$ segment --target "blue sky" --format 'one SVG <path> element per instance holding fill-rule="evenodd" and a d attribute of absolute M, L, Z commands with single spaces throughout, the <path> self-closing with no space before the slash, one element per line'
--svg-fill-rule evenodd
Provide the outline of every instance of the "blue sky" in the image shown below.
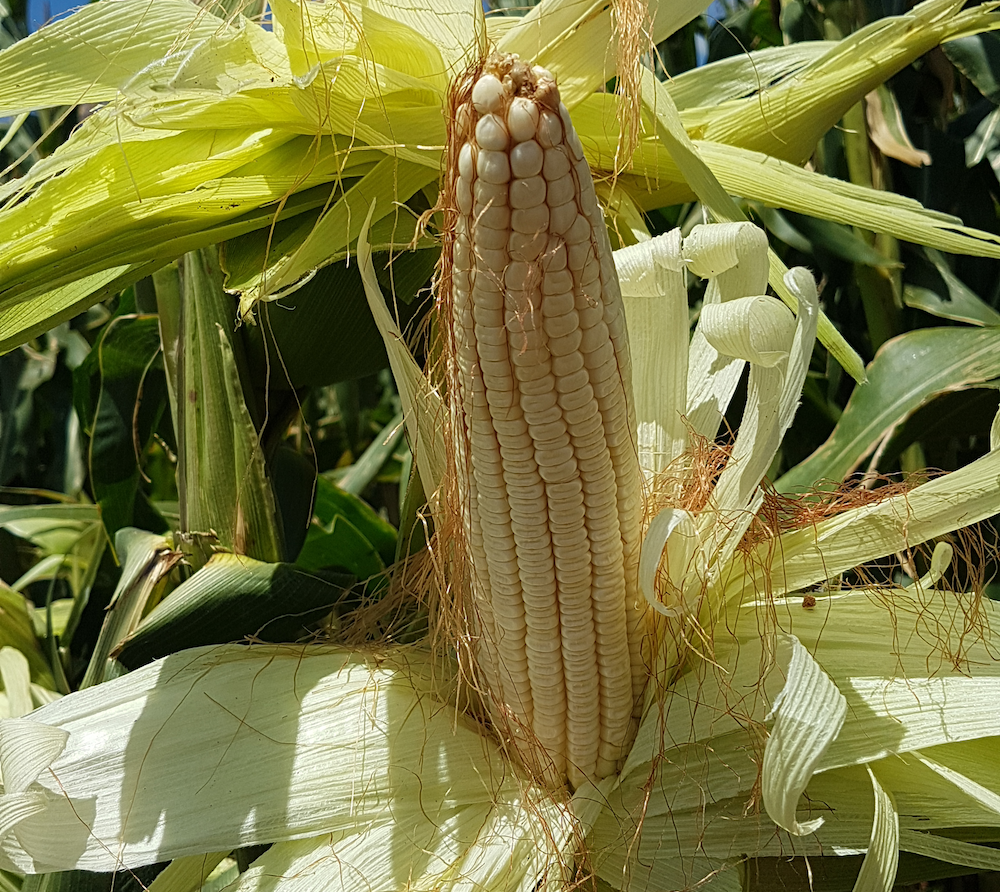
<path fill-rule="evenodd" d="M 31 31 L 35 30 L 51 18 L 61 14 L 77 6 L 81 5 L 80 0 L 28 0 L 28 24 Z"/>

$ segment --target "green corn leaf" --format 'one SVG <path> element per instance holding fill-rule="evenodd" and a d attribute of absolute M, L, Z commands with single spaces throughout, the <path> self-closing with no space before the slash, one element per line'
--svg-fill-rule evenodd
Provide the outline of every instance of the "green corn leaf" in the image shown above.
<path fill-rule="evenodd" d="M 788 220 L 799 229 L 807 241 L 848 262 L 879 268 L 896 269 L 901 268 L 902 264 L 882 254 L 845 226 L 817 218 L 795 214 L 788 214 Z"/>
<path fill-rule="evenodd" d="M 100 523 L 100 510 L 96 505 L 80 503 L 59 503 L 21 506 L 0 505 L 0 526 L 17 536 L 27 539 L 48 553 L 63 554 L 71 552 L 82 536 L 86 535 L 94 525 Z"/>
<path fill-rule="evenodd" d="M 258 324 L 241 329 L 251 378 L 255 386 L 262 387 L 267 379 L 271 388 L 319 386 L 375 373 L 386 366 L 387 360 L 384 346 L 368 306 L 357 264 L 340 262 L 323 267 L 308 281 L 281 300 L 258 305 Z M 404 326 L 423 305 L 414 299 L 418 290 L 428 282 L 439 254 L 431 249 L 399 254 L 387 265 L 387 255 L 381 254 L 377 259 L 382 279 L 390 279 L 398 288 L 398 305 Z"/>
<path fill-rule="evenodd" d="M 122 573 L 108 608 L 86 672 L 81 683 L 81 688 L 93 686 L 116 676 L 120 671 L 111 654 L 123 639 L 136 628 L 143 614 L 149 607 L 157 587 L 180 558 L 180 554 L 171 550 L 169 542 L 163 537 L 133 528 L 123 528 L 116 536 L 116 548 L 122 560 Z"/>
<path fill-rule="evenodd" d="M 296 563 L 300 567 L 311 570 L 326 567 L 342 567 L 361 579 L 365 579 L 380 573 L 394 560 L 396 547 L 396 531 L 358 497 L 339 488 L 335 483 L 322 476 L 317 479 L 317 492 L 314 510 L 314 519 Z"/>
<path fill-rule="evenodd" d="M 959 279 L 952 271 L 941 253 L 933 249 L 926 249 L 925 253 L 940 276 L 945 288 L 945 294 L 939 294 L 931 289 L 912 285 L 904 288 L 903 299 L 905 304 L 943 318 L 975 325 L 1000 326 L 1000 313 L 984 301 Z"/>
<path fill-rule="evenodd" d="M 26 598 L 0 582 L 0 608 L 4 620 L 0 625 L 0 648 L 10 647 L 15 649 L 25 656 L 28 662 L 31 680 L 44 687 L 54 690 L 55 686 L 52 674 L 44 657 L 41 646 L 35 634 Z"/>
<path fill-rule="evenodd" d="M 839 482 L 852 472 L 892 429 L 934 396 L 1000 378 L 1000 328 L 941 328 L 919 330 L 902 335 L 884 344 L 867 370 L 868 384 L 856 388 L 830 438 L 814 453 L 779 479 L 776 484 L 779 491 L 790 492 L 811 487 L 821 481 Z"/>
<path fill-rule="evenodd" d="M 403 413 L 398 413 L 382 430 L 372 443 L 344 473 L 338 476 L 337 484 L 343 491 L 360 497 L 369 484 L 373 481 L 382 468 L 395 451 L 402 438 L 404 431 Z"/>
<path fill-rule="evenodd" d="M 964 37 L 948 43 L 944 49 L 948 58 L 976 87 L 982 94 L 996 103 L 1000 102 L 1000 42 L 995 34 L 986 33 Z"/>
<path fill-rule="evenodd" d="M 152 368 L 161 348 L 156 316 L 118 316 L 104 328 L 101 338 L 89 357 L 74 373 L 83 389 L 88 387 L 92 378 L 98 392 L 92 410 L 83 415 L 90 434 L 89 466 L 92 486 L 109 539 L 113 540 L 118 530 L 127 526 L 140 525 L 160 532 L 166 527 L 146 502 L 140 491 L 142 455 L 166 406 L 166 391 L 162 374 Z"/>
<path fill-rule="evenodd" d="M 151 611 L 115 651 L 114 657 L 130 670 L 156 659 L 190 647 L 241 641 L 244 637 L 275 642 L 296 641 L 309 632 L 309 626 L 328 615 L 353 581 L 351 576 L 310 572 L 290 564 L 268 564 L 238 555 L 216 554 L 200 569 L 174 590 Z"/>

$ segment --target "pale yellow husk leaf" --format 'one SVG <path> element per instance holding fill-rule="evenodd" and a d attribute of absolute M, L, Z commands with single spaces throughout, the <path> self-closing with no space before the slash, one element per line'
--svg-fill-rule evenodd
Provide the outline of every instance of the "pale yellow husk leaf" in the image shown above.
<path fill-rule="evenodd" d="M 445 129 L 441 111 L 447 79 L 484 49 L 485 25 L 479 5 L 451 2 L 431 8 L 403 0 L 316 5 L 287 0 L 272 5 L 274 32 L 235 16 L 228 22 L 173 2 L 153 8 L 131 0 L 106 0 L 51 26 L 0 56 L 0 106 L 17 110 L 37 92 L 38 102 L 110 100 L 110 105 L 90 117 L 64 147 L 0 190 L 9 202 L 0 219 L 11 240 L 0 249 L 0 350 L 12 347 L 189 250 L 270 226 L 279 218 L 335 206 L 382 157 L 425 168 L 430 183 L 439 169 Z M 749 176 L 761 151 L 799 164 L 823 132 L 872 86 L 940 40 L 996 26 L 987 7 L 957 13 L 957 3 L 933 0 L 821 50 L 789 48 L 763 60 L 777 80 L 756 96 L 744 70 L 728 61 L 722 74 L 711 66 L 696 73 L 711 87 L 699 106 L 688 80 L 678 86 L 683 127 L 704 144 L 703 156 L 727 191 L 782 206 L 802 191 L 781 188 L 780 176 Z M 613 5 L 546 0 L 535 11 L 496 32 L 502 50 L 516 51 L 547 64 L 560 80 L 592 166 L 601 170 L 620 166 L 619 97 L 593 92 L 611 77 L 618 54 Z M 808 207 L 867 228 L 906 229 L 908 239 L 981 254 L 998 250 L 988 237 L 913 207 L 901 218 L 885 211 L 885 195 L 862 191 Z M 631 173 L 618 180 L 632 196 L 611 206 L 654 206 L 692 194 L 646 112 Z M 307 249 L 261 260 L 260 278 L 245 284 L 248 305 L 293 287 L 324 259 L 314 248 L 329 239 L 327 258 L 343 256 L 357 230 L 337 219 L 347 208 L 341 205 Z M 635 39 L 659 41 L 700 11 L 703 1 L 649 5 L 650 23 Z M 51 85 L 18 86 L 21 68 L 39 72 L 51 66 L 59 73 Z M 819 335 L 857 377 L 851 355 L 822 319 Z M 67 50 L 87 38 L 90 48 L 78 73 L 66 66 Z M 404 175 L 392 199 L 409 200 Z M 772 283 L 784 298 L 781 272 L 776 269 Z"/>
<path fill-rule="evenodd" d="M 602 879 L 634 890 L 680 888 L 707 881 L 709 888 L 739 888 L 736 865 L 743 856 L 871 852 L 862 888 L 887 889 L 895 869 L 896 835 L 921 828 L 925 847 L 936 846 L 934 830 L 966 825 L 1000 827 L 1000 812 L 992 807 L 999 783 L 992 768 L 964 751 L 971 746 L 990 753 L 1000 742 L 1000 725 L 990 704 L 1000 690 L 1000 665 L 989 659 L 986 645 L 968 643 L 960 668 L 927 655 L 963 648 L 958 623 L 970 607 L 949 593 L 924 591 L 918 605 L 886 606 L 874 592 L 862 591 L 819 599 L 815 608 L 803 608 L 801 597 L 771 604 L 749 603 L 729 613 L 709 661 L 699 660 L 675 683 L 663 705 L 648 711 L 618 786 L 589 839 Z M 949 770 L 916 772 L 931 740 L 934 753 L 948 753 Z M 781 804 L 781 830 L 760 807 L 759 788 L 765 801 L 799 804 L 795 812 Z M 847 707 L 820 709 L 815 702 L 824 690 Z M 992 604 L 982 605 L 986 622 L 1000 617 Z M 947 698 L 926 685 L 933 680 L 947 686 Z M 923 625 L 932 624 L 941 638 L 929 641 Z M 903 690 L 910 690 L 911 707 L 902 710 Z M 898 684 L 900 695 L 885 697 L 887 688 Z M 912 724 L 924 725 L 921 733 L 906 735 Z M 976 679 L 962 671 L 969 665 L 977 666 Z M 887 621 L 892 623 L 896 637 L 885 636 Z"/>
<path fill-rule="evenodd" d="M 298 851 L 325 851 L 327 881 L 358 859 L 355 884 L 380 874 L 386 889 L 410 876 L 496 883 L 495 888 L 532 888 L 537 875 L 557 868 L 573 825 L 565 809 L 525 783 L 470 721 L 434 696 L 446 666 L 415 650 L 401 649 L 377 658 L 330 648 L 221 646 L 186 651 L 101 686 L 66 697 L 25 717 L 0 723 L 0 763 L 5 783 L 4 806 L 29 798 L 35 813 L 10 824 L 0 840 L 0 861 L 6 869 L 35 872 L 76 868 L 105 871 L 244 845 L 331 836 L 272 852 L 272 862 Z"/>

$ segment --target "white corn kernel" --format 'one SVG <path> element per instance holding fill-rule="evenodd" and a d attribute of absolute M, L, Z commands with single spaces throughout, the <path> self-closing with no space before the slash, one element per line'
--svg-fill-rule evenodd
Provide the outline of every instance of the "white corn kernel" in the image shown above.
<path fill-rule="evenodd" d="M 471 560 L 475 616 L 468 619 L 498 734 L 534 770 L 552 782 L 596 780 L 617 769 L 631 740 L 645 672 L 640 651 L 645 621 L 637 586 L 640 478 L 634 447 L 627 338 L 607 235 L 582 147 L 549 71 L 495 55 L 474 82 L 456 88 L 452 180 L 458 216 L 451 244 L 451 297 L 460 485 L 465 499 L 460 510 Z"/>

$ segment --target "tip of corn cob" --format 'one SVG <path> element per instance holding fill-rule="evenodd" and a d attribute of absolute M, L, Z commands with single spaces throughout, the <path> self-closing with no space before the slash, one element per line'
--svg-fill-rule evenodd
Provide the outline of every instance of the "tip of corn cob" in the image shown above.
<path fill-rule="evenodd" d="M 635 451 L 630 362 L 621 298 L 606 230 L 582 147 L 551 72 L 509 56 L 494 56 L 453 88 L 445 186 L 446 226 L 441 288 L 442 312 L 450 319 L 457 482 L 473 592 L 470 624 L 482 682 L 489 691 L 496 729 L 532 769 L 550 781 L 580 783 L 616 772 L 630 745 L 646 670 L 640 655 L 646 614 L 637 586 L 641 480 Z"/>

